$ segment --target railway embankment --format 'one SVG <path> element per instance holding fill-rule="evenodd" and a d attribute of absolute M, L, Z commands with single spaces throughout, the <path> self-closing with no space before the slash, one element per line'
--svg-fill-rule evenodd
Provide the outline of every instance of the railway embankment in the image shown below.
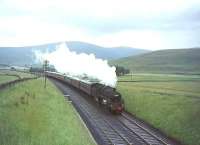
<path fill-rule="evenodd" d="M 25 145 L 29 144 L 52 145 L 60 144 L 81 145 L 85 144 L 90 145 L 96 144 L 89 135 L 86 128 L 82 124 L 79 117 L 76 114 L 76 112 L 70 103 L 66 103 L 62 94 L 57 89 L 54 85 L 47 81 L 47 87 L 48 88 L 44 89 L 43 78 L 31 80 L 16 84 L 1 90 L 0 97 L 0 144 L 7 145 Z"/>

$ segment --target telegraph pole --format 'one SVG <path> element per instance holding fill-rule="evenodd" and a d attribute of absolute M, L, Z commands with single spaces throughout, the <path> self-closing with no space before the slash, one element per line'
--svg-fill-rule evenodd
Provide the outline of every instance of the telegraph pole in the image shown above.
<path fill-rule="evenodd" d="M 49 62 L 50 61 L 46 60 L 44 62 L 44 75 L 45 81 L 44 88 L 46 88 L 46 73 Z"/>
<path fill-rule="evenodd" d="M 133 81 L 133 72 L 131 70 L 131 81 Z"/>

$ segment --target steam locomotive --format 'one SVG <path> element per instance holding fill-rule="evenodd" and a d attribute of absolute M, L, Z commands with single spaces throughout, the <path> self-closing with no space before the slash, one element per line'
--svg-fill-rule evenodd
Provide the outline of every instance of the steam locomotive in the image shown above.
<path fill-rule="evenodd" d="M 111 86 L 106 86 L 96 81 L 92 81 L 80 80 L 76 78 L 69 77 L 69 76 L 54 72 L 51 72 L 47 71 L 46 73 L 47 77 L 49 77 L 57 79 L 68 84 L 92 97 L 97 102 L 101 105 L 107 106 L 105 107 L 108 108 L 110 112 L 120 114 L 124 109 L 124 102 L 121 96 L 121 94 L 116 91 L 115 88 L 109 87 Z"/>

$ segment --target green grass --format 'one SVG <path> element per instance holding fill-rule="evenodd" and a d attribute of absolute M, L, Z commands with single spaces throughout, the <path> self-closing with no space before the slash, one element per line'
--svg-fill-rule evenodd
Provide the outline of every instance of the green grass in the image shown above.
<path fill-rule="evenodd" d="M 125 100 L 126 109 L 133 114 L 145 120 L 154 126 L 162 130 L 167 134 L 171 136 L 176 138 L 186 144 L 195 145 L 200 145 L 200 82 L 200 76 L 196 76 L 170 75 L 161 75 L 149 74 L 143 75 L 138 74 L 132 77 L 132 80 L 138 82 L 118 82 L 117 88 L 122 94 Z M 121 80 L 131 80 L 130 76 L 127 76 L 118 78 Z"/>
<path fill-rule="evenodd" d="M 4 83 L 18 79 L 18 78 L 14 76 L 0 75 L 0 84 Z"/>
<path fill-rule="evenodd" d="M 14 86 L 8 89 L 1 91 L 0 96 L 0 144 L 3 145 L 88 145 L 95 144 L 89 135 L 88 131 L 83 125 L 75 110 L 70 103 L 67 103 L 64 99 L 63 95 L 56 88 L 53 84 L 47 81 L 47 87 L 45 90 L 43 84 L 42 79 L 38 79 L 21 83 Z"/>
<path fill-rule="evenodd" d="M 12 71 L 10 70 L 2 70 L 1 69 L 0 74 L 6 74 L 13 75 L 17 75 L 21 77 L 21 78 L 25 78 L 34 77 L 34 75 L 28 72 Z"/>
<path fill-rule="evenodd" d="M 168 74 L 149 74 L 145 73 L 141 74 L 142 73 L 137 74 L 139 73 L 133 73 L 135 74 L 130 75 L 132 74 L 121 76 L 118 78 L 118 81 L 136 81 L 143 82 L 141 81 L 148 82 L 166 82 L 181 81 L 179 82 L 186 81 L 200 81 L 200 75 L 184 75 Z"/>
<path fill-rule="evenodd" d="M 115 60 L 108 61 L 112 65 L 116 65 L 123 66 L 126 68 L 130 68 L 131 72 L 138 73 L 165 73 L 163 74 L 170 73 L 174 73 L 195 74 L 200 74 L 200 49 L 173 49 L 169 50 L 163 50 L 150 52 L 148 53 L 135 56 L 132 56 Z"/>

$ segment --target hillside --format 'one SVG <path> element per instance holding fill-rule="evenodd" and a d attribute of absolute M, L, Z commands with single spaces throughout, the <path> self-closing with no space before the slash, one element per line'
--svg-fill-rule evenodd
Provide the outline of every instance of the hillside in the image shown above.
<path fill-rule="evenodd" d="M 132 56 L 115 60 L 108 62 L 112 65 L 118 65 L 123 66 L 130 69 L 134 74 L 136 72 L 141 73 L 185 73 L 200 74 L 200 49 L 196 48 L 193 48 L 189 49 L 177 49 L 165 50 L 155 51 L 135 56 Z"/>
<path fill-rule="evenodd" d="M 94 53 L 97 58 L 108 59 L 116 59 L 133 55 L 142 54 L 140 53 L 149 52 L 146 50 L 133 48 L 127 47 L 117 47 L 109 48 L 103 47 L 88 43 L 75 41 L 70 41 L 66 42 L 67 45 L 71 51 L 75 51 L 78 53 L 85 53 L 89 54 Z M 60 44 L 58 43 L 52 43 L 50 44 L 40 45 L 36 46 L 20 47 L 0 47 L 0 64 L 7 64 L 18 65 L 22 65 L 29 64 L 27 65 L 33 64 L 35 63 L 34 52 L 36 50 L 43 52 L 47 51 L 51 52 L 51 51 L 55 50 L 57 44 Z"/>
<path fill-rule="evenodd" d="M 110 48 L 106 47 L 103 47 L 96 45 L 88 43 L 75 41 L 69 41 L 68 43 L 67 41 L 67 46 L 68 46 L 70 50 L 75 51 L 79 53 L 84 53 L 91 54 L 91 53 L 95 54 L 96 57 L 104 59 L 115 59 L 129 56 L 133 55 L 137 55 L 143 53 L 148 52 L 148 50 L 134 48 L 128 47 L 114 47 Z"/>

